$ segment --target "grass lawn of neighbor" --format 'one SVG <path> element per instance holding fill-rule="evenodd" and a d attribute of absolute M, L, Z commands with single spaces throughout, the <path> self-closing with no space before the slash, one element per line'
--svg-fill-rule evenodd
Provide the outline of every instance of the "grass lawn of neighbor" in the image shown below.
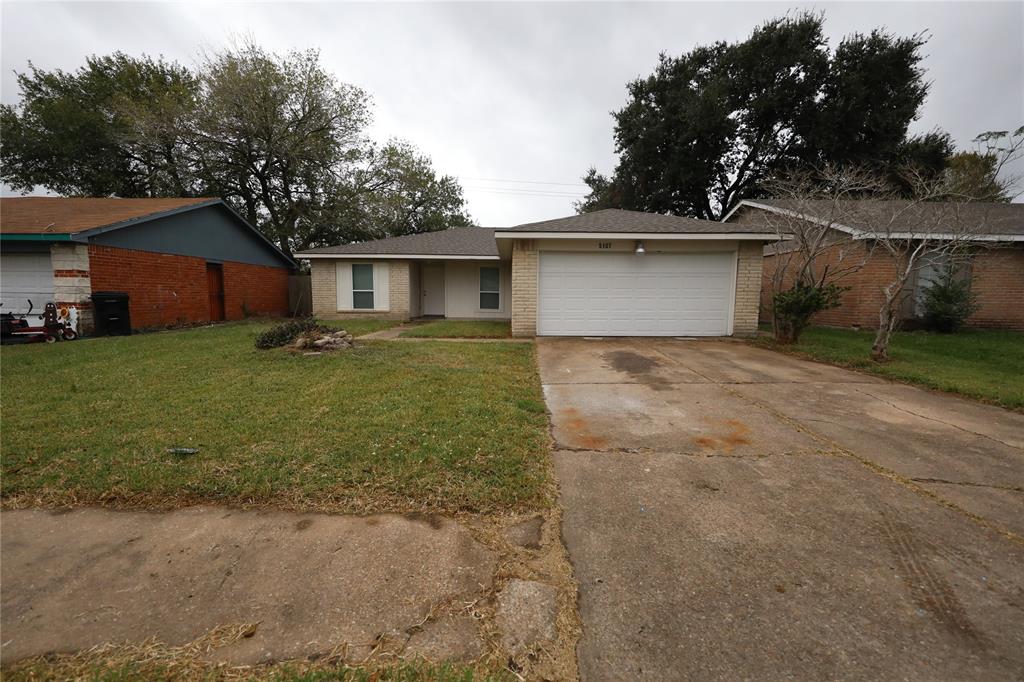
<path fill-rule="evenodd" d="M 401 333 L 400 336 L 411 338 L 506 338 L 511 336 L 510 322 L 506 321 L 476 320 L 438 320 L 418 325 Z"/>
<path fill-rule="evenodd" d="M 352 350 L 310 357 L 280 349 L 256 351 L 252 341 L 268 324 L 250 323 L 44 345 L 6 346 L 1 349 L 0 408 L 3 414 L 3 436 L 0 452 L 4 506 L 104 503 L 119 506 L 159 508 L 206 502 L 269 505 L 287 509 L 362 512 L 387 511 L 490 512 L 538 508 L 550 503 L 547 421 L 531 345 L 365 342 Z M 170 448 L 197 448 L 196 454 L 174 454 Z M 351 332 L 368 322 L 345 323 Z"/>
<path fill-rule="evenodd" d="M 890 349 L 890 362 L 876 364 L 869 356 L 875 332 L 817 327 L 806 330 L 797 345 L 789 347 L 776 345 L 772 340 L 763 339 L 758 341 L 772 348 L 800 354 L 816 360 L 838 364 L 896 380 L 968 396 L 1024 412 L 1024 333 L 999 330 L 966 330 L 953 334 L 942 334 L 919 331 L 894 333 Z"/>

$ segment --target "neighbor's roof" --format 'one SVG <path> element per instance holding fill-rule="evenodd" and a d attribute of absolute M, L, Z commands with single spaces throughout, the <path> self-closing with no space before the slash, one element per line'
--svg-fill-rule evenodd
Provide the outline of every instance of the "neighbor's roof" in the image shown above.
<path fill-rule="evenodd" d="M 220 199 L 202 198 L 74 198 L 52 197 L 13 197 L 0 199 L 0 234 L 73 234 L 179 210 L 196 205 L 217 203 Z"/>
<path fill-rule="evenodd" d="M 529 232 L 540 233 L 622 233 L 655 234 L 774 234 L 768 226 L 753 224 L 725 224 L 718 222 L 685 217 L 616 209 L 606 209 L 598 211 L 557 219 L 519 225 L 503 231 L 513 233 Z"/>
<path fill-rule="evenodd" d="M 336 246 L 315 248 L 296 253 L 295 257 L 325 257 L 337 255 L 448 257 L 461 257 L 498 258 L 498 252 L 494 228 L 472 227 L 458 227 L 440 231 L 428 232 Z"/>
<path fill-rule="evenodd" d="M 916 202 L 893 200 L 856 200 L 835 202 L 831 200 L 785 200 L 757 199 L 743 201 L 741 205 L 765 210 L 784 211 L 819 221 L 827 221 L 838 229 L 870 237 L 874 230 L 884 227 L 886 234 L 896 236 L 935 236 L 961 234 L 974 229 L 978 237 L 993 241 L 1003 236 L 1016 242 L 1024 237 L 1024 204 L 985 202 Z"/>

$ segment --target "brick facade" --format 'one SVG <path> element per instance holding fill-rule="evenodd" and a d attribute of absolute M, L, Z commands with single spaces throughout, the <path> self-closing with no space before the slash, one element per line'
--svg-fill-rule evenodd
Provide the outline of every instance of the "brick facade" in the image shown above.
<path fill-rule="evenodd" d="M 128 293 L 132 327 L 139 329 L 184 325 L 210 321 L 210 307 L 205 258 L 199 258 L 95 245 L 88 245 L 88 251 L 91 291 L 124 291 Z M 241 319 L 247 315 L 287 316 L 287 269 L 227 261 L 223 263 L 225 304 L 225 318 L 229 320 Z"/>
<path fill-rule="evenodd" d="M 763 244 L 759 241 L 739 241 L 737 274 L 734 309 L 733 336 L 754 336 L 757 331 L 762 278 Z"/>
<path fill-rule="evenodd" d="M 843 294 L 840 307 L 819 313 L 812 318 L 814 324 L 841 327 L 877 328 L 880 309 L 884 299 L 883 288 L 894 279 L 895 263 L 889 255 L 879 250 L 869 252 L 867 243 L 857 242 L 832 247 L 823 254 L 822 265 L 828 264 L 834 269 L 840 266 L 840 258 L 844 266 L 863 263 L 859 270 L 841 279 L 839 283 L 851 289 Z M 979 251 L 971 260 L 970 271 L 973 279 L 972 288 L 978 298 L 979 310 L 967 320 L 967 326 L 1024 330 L 1024 247 L 1014 246 Z M 761 315 L 762 322 L 769 322 L 771 318 L 772 279 L 782 257 L 769 255 L 764 258 Z M 906 291 L 905 317 L 910 318 L 912 311 L 912 291 Z"/>
<path fill-rule="evenodd" d="M 517 239 L 513 242 L 512 257 L 512 298 L 511 329 L 513 337 L 532 337 L 536 335 L 537 327 L 538 271 L 539 258 L 535 240 Z"/>
<path fill-rule="evenodd" d="M 389 311 L 344 312 L 338 311 L 337 272 L 337 264 L 347 259 L 310 259 L 312 300 L 312 312 L 315 317 L 326 319 L 387 319 L 406 320 L 410 319 L 410 261 L 400 260 L 389 260 Z"/>
<path fill-rule="evenodd" d="M 94 323 L 90 296 L 92 292 L 90 281 L 90 261 L 88 248 L 85 244 L 63 243 L 55 243 L 50 246 L 50 254 L 54 280 L 54 302 L 58 309 L 73 308 L 77 310 L 78 318 L 78 332 L 87 333 L 93 331 Z"/>

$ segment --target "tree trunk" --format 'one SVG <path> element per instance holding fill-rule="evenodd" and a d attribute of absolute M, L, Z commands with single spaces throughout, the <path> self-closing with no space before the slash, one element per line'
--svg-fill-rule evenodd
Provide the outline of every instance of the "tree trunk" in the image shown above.
<path fill-rule="evenodd" d="M 887 297 L 885 302 L 880 311 L 879 318 L 879 326 L 874 341 L 871 352 L 871 359 L 877 362 L 885 362 L 889 360 L 888 350 L 892 334 L 897 317 L 894 309 L 898 302 L 896 298 L 891 298 Z"/>

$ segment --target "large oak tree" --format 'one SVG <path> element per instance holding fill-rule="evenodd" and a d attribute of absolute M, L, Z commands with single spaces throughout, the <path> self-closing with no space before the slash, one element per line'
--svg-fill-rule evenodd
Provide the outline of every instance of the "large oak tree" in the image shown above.
<path fill-rule="evenodd" d="M 614 115 L 618 163 L 611 178 L 590 170 L 584 178 L 592 192 L 576 206 L 580 213 L 609 206 L 718 220 L 745 198 L 759 196 L 763 181 L 797 167 L 824 163 L 891 165 L 908 161 L 941 165 L 950 150 L 947 137 L 940 133 L 907 140 L 907 131 L 929 89 L 919 65 L 924 36 L 899 37 L 881 31 L 850 35 L 831 52 L 823 35 L 823 16 L 805 13 L 765 23 L 742 42 L 701 46 L 676 58 L 662 54 L 653 74 L 628 84 L 628 103 Z"/>
<path fill-rule="evenodd" d="M 207 56 L 194 71 L 160 59 L 130 57 L 121 53 L 88 59 L 85 66 L 72 73 L 36 69 L 19 75 L 20 104 L 0 109 L 0 177 L 15 189 L 32 191 L 37 186 L 64 195 L 142 197 L 177 196 L 219 196 L 227 201 L 286 252 L 314 246 L 470 225 L 460 184 L 451 176 L 438 176 L 428 158 L 404 141 L 377 144 L 365 134 L 371 118 L 370 97 L 359 88 L 341 82 L 322 68 L 317 51 L 293 51 L 281 56 L 247 44 Z"/>

